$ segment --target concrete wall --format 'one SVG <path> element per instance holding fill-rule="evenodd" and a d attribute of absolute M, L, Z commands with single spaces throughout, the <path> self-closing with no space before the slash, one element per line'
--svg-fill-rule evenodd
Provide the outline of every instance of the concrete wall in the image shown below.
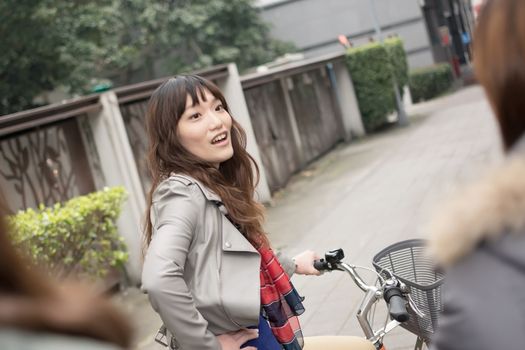
<path fill-rule="evenodd" d="M 86 171 L 90 170 L 93 184 L 90 190 L 99 190 L 106 186 L 124 186 L 128 194 L 118 221 L 118 231 L 125 239 L 130 253 L 127 270 L 132 283 L 139 283 L 141 270 L 142 230 L 146 205 L 140 174 L 123 118 L 116 91 L 107 91 L 91 102 L 96 106 L 88 111 L 88 115 L 73 116 L 78 119 L 79 133 L 78 139 L 73 141 L 83 143 L 87 154 Z M 218 78 L 218 84 L 228 100 L 232 113 L 247 132 L 247 149 L 259 165 L 260 173 L 260 180 L 257 190 L 258 200 L 262 202 L 272 201 L 266 174 L 248 110 L 240 78 L 235 64 L 228 64 L 227 74 Z M 340 106 L 347 140 L 354 136 L 359 136 L 363 134 L 361 119 L 354 94 L 351 79 L 345 66 L 340 62 L 334 65 L 334 73 L 339 93 Z M 38 167 L 25 168 L 24 176 L 43 177 Z M 68 169 L 78 167 L 78 157 L 60 160 Z M 8 183 L 0 177 L 0 183 L 6 188 L 16 186 L 16 183 Z M 62 139 L 65 135 L 54 133 L 48 137 Z M 143 103 L 145 97 L 141 95 L 137 99 L 137 103 Z M 77 103 L 73 100 L 63 103 L 67 105 Z M 30 133 L 35 130 L 30 126 L 25 132 Z M 4 161 L 4 173 L 9 166 Z M 20 194 L 7 192 L 12 197 Z M 75 192 L 70 194 L 69 198 L 79 194 Z M 14 157 L 24 158 L 15 153 Z M 42 144 L 35 141 L 36 146 Z M 26 145 L 20 140 L 21 146 Z M 70 153 L 65 152 L 64 158 Z M 16 182 L 16 177 L 10 182 Z M 147 84 L 141 88 L 148 88 Z M 152 92 L 146 89 L 147 94 Z"/>
<path fill-rule="evenodd" d="M 344 48 L 338 43 L 337 38 L 340 34 L 346 35 L 356 45 L 367 42 L 369 37 L 375 36 L 374 25 L 370 7 L 370 0 L 293 0 L 274 2 L 260 0 L 262 16 L 272 27 L 272 35 L 276 38 L 294 43 L 309 57 L 340 51 Z M 404 40 L 410 67 L 415 68 L 433 63 L 432 53 L 423 16 L 417 0 L 373 0 L 377 15 L 377 19 L 382 29 L 384 37 L 396 33 Z"/>
<path fill-rule="evenodd" d="M 266 176 L 265 170 L 261 158 L 252 125 L 249 112 L 246 103 L 237 67 L 235 64 L 228 64 L 228 77 L 219 81 L 219 85 L 227 101 L 233 115 L 246 132 L 247 138 L 247 151 L 255 160 L 259 168 L 259 182 L 256 191 L 257 200 L 264 203 L 271 202 L 271 195 Z"/>

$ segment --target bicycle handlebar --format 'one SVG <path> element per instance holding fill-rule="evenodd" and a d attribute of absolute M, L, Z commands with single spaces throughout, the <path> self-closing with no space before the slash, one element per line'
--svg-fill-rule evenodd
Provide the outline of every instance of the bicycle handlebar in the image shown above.
<path fill-rule="evenodd" d="M 331 250 L 325 253 L 325 259 L 315 260 L 314 262 L 314 266 L 317 270 L 322 272 L 327 271 L 339 270 L 348 272 L 356 284 L 362 291 L 367 292 L 376 290 L 376 286 L 370 286 L 366 284 L 356 271 L 354 266 L 347 264 L 341 261 L 344 257 L 344 252 L 340 247 L 339 249 Z"/>
<path fill-rule="evenodd" d="M 393 285 L 394 284 L 388 285 L 388 282 L 386 288 L 385 286 L 384 297 L 385 301 L 389 304 L 389 312 L 391 317 L 395 320 L 399 322 L 405 322 L 409 320 L 409 314 L 407 310 L 406 304 L 406 300 L 400 288 L 397 284 Z M 392 283 L 392 280 L 387 281 Z"/>
<path fill-rule="evenodd" d="M 329 269 L 328 264 L 324 259 L 320 259 L 322 260 L 315 260 L 314 263 L 314 268 L 318 270 L 319 271 L 325 271 Z"/>
<path fill-rule="evenodd" d="M 398 281 L 389 271 L 385 270 L 385 272 L 389 275 L 389 279 L 381 286 L 383 290 L 383 296 L 389 307 L 390 316 L 395 320 L 399 322 L 406 322 L 409 318 L 409 314 L 406 305 L 407 301 L 399 285 Z M 325 259 L 322 259 L 314 261 L 314 268 L 320 271 L 327 271 L 340 270 L 348 272 L 358 287 L 365 292 L 373 292 L 377 291 L 377 287 L 367 285 L 355 270 L 355 267 L 340 261 L 344 258 L 344 253 L 342 249 L 330 250 L 325 255 Z"/>
<path fill-rule="evenodd" d="M 406 307 L 406 302 L 404 298 L 396 295 L 396 296 L 391 297 L 389 305 L 390 305 L 390 309 L 389 312 L 391 317 L 397 321 L 401 323 L 406 322 L 409 320 L 409 314 Z"/>

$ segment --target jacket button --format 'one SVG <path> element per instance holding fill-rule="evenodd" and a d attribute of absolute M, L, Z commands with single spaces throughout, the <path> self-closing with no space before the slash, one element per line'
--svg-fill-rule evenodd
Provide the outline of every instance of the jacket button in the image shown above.
<path fill-rule="evenodd" d="M 230 242 L 225 242 L 225 247 L 227 248 L 231 248 L 231 246 L 232 246 Z"/>

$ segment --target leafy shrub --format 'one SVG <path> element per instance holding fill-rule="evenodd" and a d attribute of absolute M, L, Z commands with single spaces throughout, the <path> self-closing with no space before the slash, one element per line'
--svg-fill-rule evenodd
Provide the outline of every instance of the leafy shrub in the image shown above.
<path fill-rule="evenodd" d="M 8 218 L 8 223 L 12 229 L 12 237 L 15 247 L 39 264 L 60 277 L 64 277 L 72 274 L 93 277 L 104 277 L 110 268 L 121 267 L 128 259 L 127 249 L 122 237 L 117 232 L 116 221 L 120 213 L 121 206 L 126 196 L 125 188 L 115 187 L 74 198 L 62 204 L 58 203 L 50 207 L 42 206 L 38 210 L 28 209 Z"/>
<path fill-rule="evenodd" d="M 392 69 L 389 55 L 385 46 L 379 43 L 371 43 L 357 48 L 351 48 L 347 51 L 346 62 L 351 75 L 363 121 L 366 131 L 372 131 L 387 123 L 387 116 L 395 110 L 395 97 L 393 89 L 393 82 Z"/>
<path fill-rule="evenodd" d="M 413 102 L 417 102 L 431 99 L 444 93 L 450 88 L 453 82 L 453 77 L 451 68 L 448 63 L 444 63 L 422 68 L 410 72 L 409 85 Z"/>
<path fill-rule="evenodd" d="M 392 71 L 396 79 L 396 81 L 402 92 L 404 86 L 408 85 L 409 79 L 409 72 L 407 58 L 406 54 L 404 49 L 403 42 L 399 37 L 395 37 L 384 40 L 384 44 L 389 56 L 391 63 Z"/>

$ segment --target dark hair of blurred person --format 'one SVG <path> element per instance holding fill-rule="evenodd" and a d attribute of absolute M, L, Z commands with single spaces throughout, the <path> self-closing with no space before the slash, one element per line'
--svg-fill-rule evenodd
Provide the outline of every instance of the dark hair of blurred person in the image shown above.
<path fill-rule="evenodd" d="M 525 99 L 523 95 L 525 91 L 525 0 L 503 0 L 499 1 L 487 1 L 479 17 L 479 23 L 475 34 L 474 53 L 476 75 L 483 86 L 496 115 L 500 128 L 505 149 L 509 150 L 521 136 L 525 130 Z"/>
<path fill-rule="evenodd" d="M 430 227 L 430 250 L 447 273 L 443 294 L 443 309 L 432 344 L 434 350 L 473 350 L 518 349 L 525 327 L 525 312 L 523 292 L 525 285 L 525 98 L 525 0 L 487 0 L 479 17 L 474 39 L 474 63 L 477 76 L 485 91 L 498 123 L 505 152 L 508 157 L 488 174 L 458 192 L 456 196 L 433 221 Z"/>
<path fill-rule="evenodd" d="M 17 253 L 10 241 L 5 219 L 6 206 L 0 201 L 0 349 L 34 349 L 30 342 L 39 348 L 52 348 L 51 344 L 57 345 L 61 348 L 94 348 L 90 341 L 96 340 L 97 348 L 129 347 L 131 340 L 131 329 L 127 320 L 103 297 L 90 292 L 84 285 L 74 282 L 54 282 L 46 273 L 42 273 L 35 267 L 29 267 L 29 263 Z M 16 334 L 20 341 L 11 339 L 10 334 Z"/>

